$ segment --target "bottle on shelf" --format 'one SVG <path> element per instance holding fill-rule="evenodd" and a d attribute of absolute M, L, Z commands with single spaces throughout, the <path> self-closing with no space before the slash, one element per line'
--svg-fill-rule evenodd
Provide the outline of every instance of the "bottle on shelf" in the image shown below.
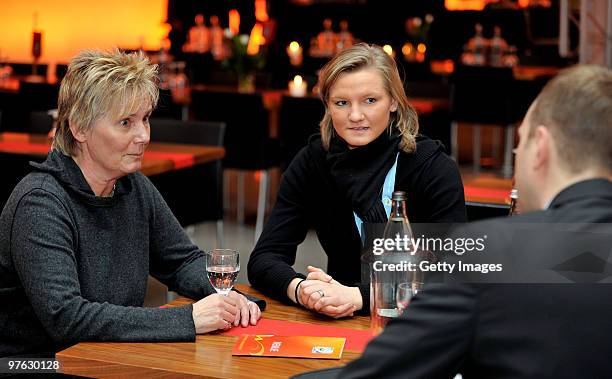
<path fill-rule="evenodd" d="M 468 44 L 470 48 L 474 54 L 474 65 L 486 65 L 486 53 L 488 42 L 488 40 L 484 38 L 483 33 L 483 26 L 478 22 L 475 26 L 475 35 L 469 40 Z"/>
<path fill-rule="evenodd" d="M 491 46 L 490 51 L 489 62 L 492 66 L 499 67 L 503 65 L 502 58 L 504 54 L 507 49 L 507 45 L 506 41 L 502 37 L 501 27 L 495 25 L 494 30 L 494 34 L 491 40 L 490 44 Z"/>

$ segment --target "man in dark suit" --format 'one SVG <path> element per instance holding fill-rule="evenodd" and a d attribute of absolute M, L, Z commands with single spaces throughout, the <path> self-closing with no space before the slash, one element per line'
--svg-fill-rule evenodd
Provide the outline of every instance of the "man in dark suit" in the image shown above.
<path fill-rule="evenodd" d="M 498 378 L 565 378 L 612 377 L 612 286 L 610 278 L 610 245 L 607 245 L 607 261 L 602 262 L 600 275 L 588 283 L 554 284 L 517 282 L 513 284 L 457 283 L 433 284 L 413 299 L 403 316 L 390 322 L 383 333 L 369 344 L 362 357 L 346 366 L 340 374 L 341 378 L 451 378 L 459 372 L 465 379 L 475 377 Z M 546 86 L 530 108 L 519 130 L 520 141 L 516 153 L 516 185 L 519 191 L 522 215 L 478 223 L 479 227 L 501 230 L 500 236 L 520 225 L 577 225 L 581 223 L 612 223 L 612 74 L 612 70 L 594 66 L 576 66 L 561 73 Z M 528 241 L 515 238 L 500 250 L 505 262 L 515 263 L 528 256 L 515 249 L 516 244 L 526 245 Z M 555 257 L 559 244 L 551 239 L 548 247 L 546 238 L 538 238 L 536 255 Z M 565 261 L 563 270 L 581 270 L 575 266 L 582 259 Z"/>

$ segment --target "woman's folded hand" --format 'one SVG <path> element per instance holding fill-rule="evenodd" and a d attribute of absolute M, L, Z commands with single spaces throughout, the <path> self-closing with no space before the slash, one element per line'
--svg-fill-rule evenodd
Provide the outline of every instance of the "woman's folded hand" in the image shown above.
<path fill-rule="evenodd" d="M 352 316 L 355 311 L 361 309 L 362 305 L 362 300 L 360 292 L 358 288 L 345 286 L 336 281 L 322 270 L 316 267 L 308 266 L 309 272 L 306 280 L 300 285 L 299 291 L 300 303 L 307 308 L 334 318 L 339 318 L 348 316 Z"/>

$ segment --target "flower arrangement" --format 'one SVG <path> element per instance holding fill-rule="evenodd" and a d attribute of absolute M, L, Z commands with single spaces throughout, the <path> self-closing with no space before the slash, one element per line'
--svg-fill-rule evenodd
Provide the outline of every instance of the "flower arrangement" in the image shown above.
<path fill-rule="evenodd" d="M 402 46 L 402 52 L 406 61 L 413 62 L 424 62 L 426 58 L 426 53 L 428 41 L 428 34 L 432 23 L 434 19 L 433 15 L 427 14 L 424 21 L 419 17 L 408 18 L 406 21 L 406 32 L 408 36 L 408 41 Z"/>
<path fill-rule="evenodd" d="M 265 54 L 260 50 L 255 54 L 250 54 L 247 52 L 247 48 L 249 41 L 249 36 L 245 34 L 240 35 L 235 35 L 230 38 L 230 47 L 231 53 L 222 63 L 223 67 L 236 73 L 239 83 L 244 80 L 251 80 L 256 71 L 258 71 L 264 68 L 266 63 Z"/>
<path fill-rule="evenodd" d="M 422 43 L 427 44 L 428 40 L 428 35 L 430 27 L 434 20 L 433 15 L 427 14 L 424 19 L 424 21 L 419 17 L 408 18 L 406 21 L 406 32 L 408 36 L 410 42 L 414 44 Z"/>

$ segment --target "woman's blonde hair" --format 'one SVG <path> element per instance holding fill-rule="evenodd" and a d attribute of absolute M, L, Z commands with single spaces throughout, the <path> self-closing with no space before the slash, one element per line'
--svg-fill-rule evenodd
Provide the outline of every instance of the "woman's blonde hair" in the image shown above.
<path fill-rule="evenodd" d="M 398 104 L 397 110 L 390 115 L 390 126 L 395 125 L 401 134 L 400 149 L 406 152 L 413 152 L 416 148 L 415 138 L 419 129 L 417 113 L 409 103 L 395 62 L 380 46 L 360 43 L 338 53 L 320 71 L 318 84 L 322 101 L 325 107 L 325 113 L 320 125 L 323 146 L 327 150 L 334 132 L 331 116 L 328 106 L 329 94 L 330 90 L 342 73 L 371 68 L 377 69 L 383 79 L 385 88 L 390 95 Z"/>
<path fill-rule="evenodd" d="M 127 54 L 116 49 L 109 52 L 90 50 L 83 51 L 73 58 L 69 65 L 67 72 L 61 83 L 58 100 L 58 124 L 53 143 L 53 148 L 67 155 L 73 155 L 77 152 L 78 144 L 70 128 L 71 124 L 80 131 L 85 131 L 90 128 L 95 121 L 105 116 L 122 117 L 134 113 L 143 102 L 148 102 L 152 109 L 156 106 L 159 94 L 158 89 L 157 65 L 151 64 L 147 57 L 141 52 Z"/>

